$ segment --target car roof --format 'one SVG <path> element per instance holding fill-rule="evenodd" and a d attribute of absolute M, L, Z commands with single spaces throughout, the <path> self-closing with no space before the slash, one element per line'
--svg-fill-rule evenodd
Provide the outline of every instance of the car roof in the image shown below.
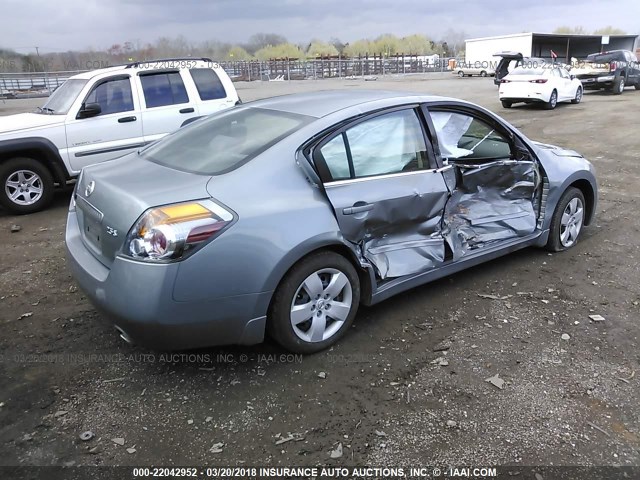
<path fill-rule="evenodd" d="M 100 75 L 111 73 L 128 73 L 142 71 L 151 71 L 155 69 L 162 70 L 172 69 L 171 70 L 186 68 L 201 68 L 205 67 L 219 69 L 218 64 L 210 60 L 195 58 L 190 59 L 187 58 L 183 59 L 151 60 L 137 62 L 92 70 L 75 75 L 69 78 L 88 80 Z"/>
<path fill-rule="evenodd" d="M 284 95 L 251 102 L 245 105 L 255 108 L 263 108 L 304 115 L 320 118 L 347 108 L 362 106 L 382 100 L 397 100 L 397 104 L 416 102 L 423 103 L 431 101 L 454 100 L 458 102 L 460 100 L 437 96 L 432 96 L 416 93 L 380 90 L 350 90 L 332 90 Z"/>

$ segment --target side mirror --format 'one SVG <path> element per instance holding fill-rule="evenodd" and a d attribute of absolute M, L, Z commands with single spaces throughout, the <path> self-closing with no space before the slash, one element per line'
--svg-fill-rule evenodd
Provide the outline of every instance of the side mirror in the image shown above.
<path fill-rule="evenodd" d="M 77 118 L 88 118 L 96 116 L 101 113 L 101 108 L 100 104 L 96 103 L 88 103 L 83 105 L 78 113 Z"/>

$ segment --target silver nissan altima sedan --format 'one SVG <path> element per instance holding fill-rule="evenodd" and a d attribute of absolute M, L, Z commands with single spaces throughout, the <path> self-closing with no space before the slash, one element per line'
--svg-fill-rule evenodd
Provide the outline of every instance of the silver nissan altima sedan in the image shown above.
<path fill-rule="evenodd" d="M 155 143 L 114 161 L 85 168 L 76 186 L 68 215 L 66 243 L 69 264 L 77 282 L 126 340 L 161 349 L 182 349 L 212 345 L 260 343 L 267 332 L 284 347 L 295 352 L 312 353 L 330 346 L 347 332 L 361 303 L 369 306 L 403 291 L 530 245 L 558 251 L 575 246 L 583 227 L 593 221 L 597 198 L 597 186 L 592 165 L 577 152 L 534 142 L 505 121 L 481 107 L 455 99 L 394 92 L 349 90 L 283 96 L 245 104 L 197 121 Z"/>

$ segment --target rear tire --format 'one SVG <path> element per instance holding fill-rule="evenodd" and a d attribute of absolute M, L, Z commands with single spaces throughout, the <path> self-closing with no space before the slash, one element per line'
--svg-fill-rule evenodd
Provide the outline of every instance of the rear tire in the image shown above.
<path fill-rule="evenodd" d="M 623 93 L 625 86 L 625 80 L 623 76 L 619 76 L 614 82 L 613 88 L 613 92 L 615 95 L 619 95 Z"/>
<path fill-rule="evenodd" d="M 634 87 L 636 90 L 640 90 L 640 78 L 637 83 L 634 86 Z"/>
<path fill-rule="evenodd" d="M 355 268 L 345 257 L 331 251 L 323 251 L 304 258 L 289 271 L 276 289 L 269 312 L 267 327 L 268 332 L 273 339 L 283 347 L 291 352 L 307 354 L 318 352 L 329 347 L 339 340 L 349 329 L 357 312 L 360 300 L 360 288 L 358 275 Z"/>
<path fill-rule="evenodd" d="M 480 76 L 482 77 L 486 77 L 487 76 L 487 72 L 483 70 L 483 71 L 480 72 Z"/>
<path fill-rule="evenodd" d="M 580 190 L 570 186 L 561 197 L 557 205 L 552 218 L 551 223 L 548 241 L 546 246 L 547 250 L 554 252 L 562 251 L 575 246 L 582 231 L 584 224 L 586 209 L 586 205 L 584 196 Z"/>
<path fill-rule="evenodd" d="M 512 102 L 504 100 L 502 100 L 501 103 L 503 108 L 508 109 L 512 107 Z"/>
<path fill-rule="evenodd" d="M 26 157 L 16 157 L 4 162 L 0 163 L 0 204 L 12 214 L 28 214 L 42 210 L 48 206 L 53 198 L 54 182 L 52 174 L 45 165 L 35 159 Z"/>
<path fill-rule="evenodd" d="M 465 77 L 465 75 L 463 71 L 458 71 L 458 76 L 461 78 Z"/>
<path fill-rule="evenodd" d="M 552 110 L 556 108 L 557 104 L 557 91 L 554 89 L 551 94 L 550 97 L 549 101 L 545 104 L 545 108 L 548 110 Z"/>

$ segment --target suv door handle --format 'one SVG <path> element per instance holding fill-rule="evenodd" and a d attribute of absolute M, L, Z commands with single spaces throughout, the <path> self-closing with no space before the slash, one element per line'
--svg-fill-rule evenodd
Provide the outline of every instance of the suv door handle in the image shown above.
<path fill-rule="evenodd" d="M 353 207 L 348 207 L 343 209 L 343 215 L 351 215 L 361 213 L 372 210 L 375 205 L 362 202 L 356 202 Z"/>
<path fill-rule="evenodd" d="M 191 107 L 189 108 L 184 108 L 179 110 L 179 113 L 184 114 L 189 113 L 193 113 L 195 111 L 193 107 L 192 109 Z"/>
<path fill-rule="evenodd" d="M 133 122 L 137 120 L 137 117 L 135 116 L 129 116 L 127 117 L 122 117 L 118 119 L 118 123 L 122 123 Z"/>

